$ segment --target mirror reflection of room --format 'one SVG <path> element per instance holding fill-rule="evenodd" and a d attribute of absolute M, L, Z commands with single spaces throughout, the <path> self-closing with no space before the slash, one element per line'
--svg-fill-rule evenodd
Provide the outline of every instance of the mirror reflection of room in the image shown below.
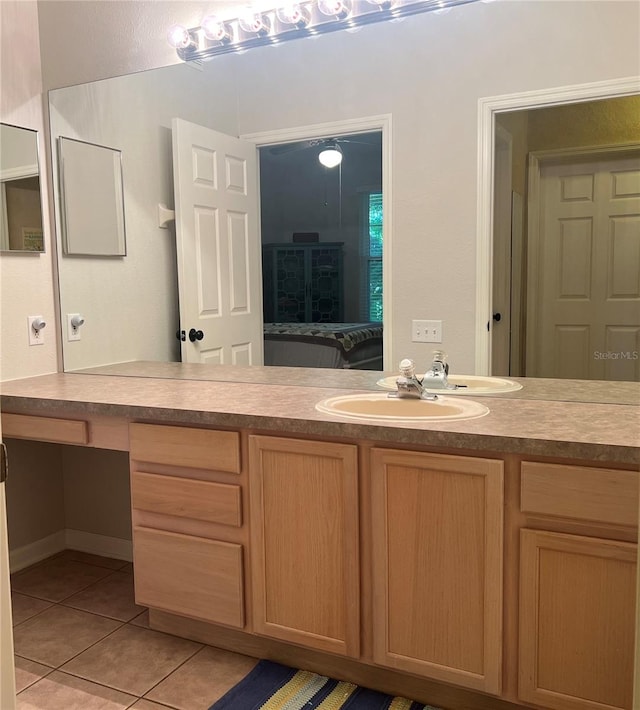
<path fill-rule="evenodd" d="M 32 130 L 6 124 L 0 124 L 0 198 L 2 207 L 0 218 L 0 250 L 5 251 L 30 252 L 44 252 L 40 183 L 38 160 L 37 133 Z"/>
<path fill-rule="evenodd" d="M 186 362 L 211 338 L 204 327 L 182 322 L 185 332 L 203 330 L 205 340 L 183 345 L 175 339 L 182 299 L 174 232 L 158 233 L 154 222 L 159 204 L 174 205 L 171 165 L 171 121 L 175 116 L 232 136 L 242 136 L 259 147 L 261 166 L 275 143 L 261 144 L 258 135 L 296 129 L 298 142 L 315 138 L 303 129 L 375 116 L 394 117 L 384 136 L 389 148 L 383 152 L 389 172 L 388 208 L 384 216 L 385 312 L 375 317 L 348 307 L 363 287 L 352 275 L 355 252 L 344 237 L 298 218 L 270 237 L 263 229 L 262 243 L 293 242 L 293 234 L 317 233 L 320 243 L 343 243 L 343 313 L 331 321 L 354 322 L 384 321 L 385 369 L 393 370 L 406 354 L 428 367 L 432 348 L 412 341 L 412 318 L 438 319 L 443 323 L 441 348 L 448 353 L 454 373 L 484 372 L 478 352 L 488 331 L 492 351 L 485 372 L 500 376 L 551 377 L 637 381 L 640 376 L 638 360 L 597 360 L 593 352 L 635 352 L 638 348 L 638 318 L 615 331 L 598 322 L 600 342 L 606 333 L 611 342 L 595 346 L 587 336 L 567 327 L 563 332 L 579 351 L 579 357 L 569 356 L 553 324 L 536 325 L 531 308 L 546 290 L 532 278 L 528 168 L 529 153 L 638 143 L 637 96 L 629 89 L 601 91 L 600 98 L 557 106 L 546 104 L 496 113 L 494 140 L 498 146 L 502 130 L 512 135 L 509 177 L 494 180 L 504 191 L 486 198 L 501 209 L 490 238 L 494 259 L 486 293 L 478 295 L 481 238 L 475 196 L 477 115 L 468 109 L 478 98 L 514 89 L 512 81 L 501 84 L 503 67 L 495 67 L 479 52 L 477 59 L 493 69 L 452 97 L 439 91 L 417 95 L 411 92 L 424 37 L 410 29 L 436 30 L 424 17 L 410 22 L 381 24 L 354 34 L 324 36 L 321 42 L 284 43 L 276 53 L 262 47 L 240 55 L 223 55 L 203 64 L 201 72 L 181 65 L 55 90 L 50 93 L 52 141 L 60 134 L 123 148 L 129 170 L 125 178 L 125 208 L 130 239 L 126 264 L 99 263 L 81 271 L 76 264 L 59 264 L 62 313 L 91 310 L 86 323 L 102 323 L 102 328 L 88 329 L 81 343 L 62 342 L 65 371 L 135 360 Z M 388 37 L 412 48 L 410 67 L 395 55 L 379 66 L 376 87 L 372 86 L 368 51 Z M 447 14 L 436 16 L 450 35 L 429 35 L 443 57 L 447 57 L 464 13 L 495 11 L 480 4 Z M 623 290 L 612 305 L 637 309 L 639 296 L 633 294 L 634 257 L 622 260 L 625 270 L 617 279 Z M 290 79 L 283 90 L 282 76 L 293 67 L 306 66 L 316 57 L 327 70 L 314 77 L 314 84 Z M 125 295 L 134 291 L 150 326 L 143 338 L 135 338 L 135 323 L 130 323 Z M 315 322 L 298 312 L 264 316 L 264 322 Z M 264 271 L 258 266 L 247 281 L 263 295 Z M 443 138 L 455 121 L 458 138 L 453 143 Z M 345 130 L 338 134 L 322 133 L 323 138 L 358 134 Z M 345 102 L 326 101 L 326 96 L 350 97 Z M 618 243 L 636 244 L 634 236 L 621 237 Z M 465 150 L 453 150 L 463 133 Z M 109 289 L 110 299 L 99 293 L 101 283 Z M 142 133 L 150 137 L 143 145 L 135 138 Z M 523 77 L 516 87 L 534 85 Z M 272 209 L 262 195 L 261 210 Z M 543 341 L 547 354 L 537 353 Z M 348 75 L 337 68 L 349 65 Z M 101 105 L 100 121 L 94 110 Z"/>
<path fill-rule="evenodd" d="M 371 132 L 305 140 L 260 148 L 260 165 L 264 364 L 279 366 L 333 367 L 382 370 L 382 296 L 383 292 L 382 271 L 383 223 L 381 132 Z"/>

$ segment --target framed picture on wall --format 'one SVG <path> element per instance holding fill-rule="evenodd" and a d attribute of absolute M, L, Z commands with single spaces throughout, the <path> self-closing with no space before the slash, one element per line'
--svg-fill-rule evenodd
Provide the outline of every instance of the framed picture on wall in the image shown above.
<path fill-rule="evenodd" d="M 63 250 L 66 255 L 101 256 L 126 256 L 126 250 L 122 164 L 122 156 L 119 150 L 60 136 L 58 140 L 59 164 L 60 206 Z"/>

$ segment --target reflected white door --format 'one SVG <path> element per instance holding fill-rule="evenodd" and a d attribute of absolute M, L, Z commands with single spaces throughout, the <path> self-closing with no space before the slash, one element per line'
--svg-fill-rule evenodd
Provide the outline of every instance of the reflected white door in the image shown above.
<path fill-rule="evenodd" d="M 543 165 L 540 174 L 539 233 L 530 235 L 532 269 L 529 282 L 529 322 L 527 334 L 527 376 L 636 381 L 640 379 L 640 152 L 631 156 L 550 163 Z"/>
<path fill-rule="evenodd" d="M 6 514 L 5 482 L 0 482 L 0 709 L 5 710 L 13 710 L 15 706 L 15 685 L 11 601 L 10 588 L 8 542 Z"/>
<path fill-rule="evenodd" d="M 496 126 L 494 165 L 493 270 L 492 317 L 490 324 L 492 334 L 491 347 L 492 360 L 491 365 L 491 375 L 510 375 L 511 294 L 512 230 L 512 136 L 500 126 Z"/>
<path fill-rule="evenodd" d="M 178 272 L 181 328 L 186 335 L 182 345 L 182 361 L 215 364 L 262 365 L 263 361 L 261 248 L 259 228 L 259 203 L 256 145 L 179 119 L 174 119 L 172 126 Z"/>

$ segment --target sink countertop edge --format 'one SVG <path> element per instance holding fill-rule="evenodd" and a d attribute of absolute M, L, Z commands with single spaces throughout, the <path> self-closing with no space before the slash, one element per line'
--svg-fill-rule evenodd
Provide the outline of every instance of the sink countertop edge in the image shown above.
<path fill-rule="evenodd" d="M 321 399 L 348 393 L 341 389 L 280 385 L 143 378 L 56 373 L 0 383 L 0 411 L 45 416 L 110 416 L 163 423 L 250 429 L 279 433 L 290 433 L 437 447 L 633 464 L 640 464 L 640 405 L 610 404 L 473 397 L 490 408 L 489 414 L 478 419 L 409 423 L 343 421 L 317 411 L 314 405 Z"/>

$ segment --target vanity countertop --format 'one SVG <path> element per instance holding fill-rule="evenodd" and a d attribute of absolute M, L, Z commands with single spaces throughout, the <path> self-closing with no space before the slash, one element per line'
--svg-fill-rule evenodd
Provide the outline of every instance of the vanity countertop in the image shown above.
<path fill-rule="evenodd" d="M 194 380 L 228 382 L 249 382 L 253 384 L 286 385 L 379 391 L 377 380 L 399 373 L 364 370 L 290 367 L 246 367 L 230 365 L 206 365 L 197 363 L 160 362 L 154 361 L 131 361 L 76 371 L 78 374 L 109 375 L 132 377 L 150 377 L 162 379 Z M 511 399 L 531 399 L 619 404 L 631 404 L 640 405 L 640 382 L 590 381 L 571 379 L 529 378 L 508 377 L 523 385 L 522 389 L 503 395 Z"/>
<path fill-rule="evenodd" d="M 242 381 L 215 381 L 150 377 L 59 373 L 1 383 L 0 409 L 6 412 L 46 416 L 77 417 L 123 417 L 129 420 L 258 430 L 278 434 L 297 434 L 321 437 L 372 441 L 475 451 L 555 457 L 640 465 L 640 405 L 614 404 L 501 397 L 473 397 L 488 406 L 491 413 L 478 419 L 423 423 L 373 423 L 348 421 L 316 411 L 315 405 L 319 400 L 346 393 L 345 387 L 311 387 L 298 384 L 266 384 L 268 373 L 264 372 L 261 383 Z M 363 385 L 356 384 L 363 373 L 355 373 L 353 391 L 363 390 Z M 317 382 L 319 378 L 318 370 L 313 370 Z"/>

